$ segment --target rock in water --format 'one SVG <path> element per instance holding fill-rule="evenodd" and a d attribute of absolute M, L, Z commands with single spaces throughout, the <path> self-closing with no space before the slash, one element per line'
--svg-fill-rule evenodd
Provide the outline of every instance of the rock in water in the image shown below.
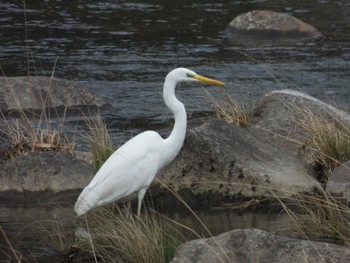
<path fill-rule="evenodd" d="M 36 114 L 40 115 L 45 108 L 46 113 L 50 112 L 51 117 L 60 116 L 79 116 L 89 114 L 98 111 L 110 110 L 111 106 L 107 102 L 79 83 L 62 79 L 47 77 L 30 77 L 0 77 L 0 109 L 5 116 L 15 116 L 22 112 L 24 112 L 30 115 Z"/>
<path fill-rule="evenodd" d="M 70 202 L 75 201 L 81 190 L 91 179 L 94 175 L 94 171 L 88 164 L 69 155 L 59 152 L 50 151 L 46 152 L 31 153 L 13 158 L 1 165 L 0 174 L 0 205 L 33 205 L 57 202 Z"/>
<path fill-rule="evenodd" d="M 289 14 L 263 10 L 256 10 L 239 15 L 231 21 L 225 31 L 233 41 L 242 37 L 248 38 L 275 39 L 277 38 L 282 39 L 294 39 L 298 40 L 302 38 L 309 39 L 314 39 L 322 34 L 314 27 Z"/>

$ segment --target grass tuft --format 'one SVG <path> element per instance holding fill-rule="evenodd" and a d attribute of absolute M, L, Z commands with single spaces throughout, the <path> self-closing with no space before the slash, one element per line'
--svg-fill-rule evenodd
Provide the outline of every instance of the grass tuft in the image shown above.
<path fill-rule="evenodd" d="M 309 149 L 305 155 L 313 161 L 322 174 L 328 177 L 335 167 L 346 161 L 350 160 L 350 126 L 347 124 L 341 123 L 334 121 L 330 121 L 329 118 L 323 116 L 319 116 L 307 109 L 303 109 L 302 117 L 299 123 L 306 133 L 308 139 L 303 147 Z"/>
<path fill-rule="evenodd" d="M 27 153 L 41 151 L 58 151 L 73 154 L 75 149 L 75 142 L 68 140 L 63 131 L 67 107 L 65 109 L 61 117 L 57 116 L 59 124 L 57 128 L 53 128 L 52 119 L 50 116 L 50 110 L 48 106 L 48 96 L 41 98 L 43 104 L 40 114 L 36 114 L 33 109 L 31 113 L 24 110 L 13 89 L 9 89 L 17 108 L 14 112 L 20 117 L 11 119 L 6 117 L 0 109 L 0 127 L 1 136 L 0 140 L 3 146 L 0 152 L 0 159 L 3 161 Z M 0 66 L 0 70 L 5 77 L 5 74 Z M 51 82 L 50 80 L 49 88 L 49 93 L 51 89 Z M 51 80 L 53 79 L 54 69 L 51 76 Z M 32 119 L 27 116 L 32 114 Z M 56 68 L 57 59 L 54 63 Z"/>
<path fill-rule="evenodd" d="M 88 215 L 88 223 L 86 236 L 90 238 L 82 238 L 78 240 L 78 246 L 83 252 L 83 254 L 88 254 L 104 262 L 124 262 L 165 263 L 170 261 L 182 237 L 173 227 L 161 220 L 159 216 L 154 212 L 150 211 L 145 212 L 140 218 L 132 214 L 130 210 L 126 208 L 122 209 L 115 206 L 115 209 L 111 209 L 111 205 L 97 210 L 93 213 Z"/>
<path fill-rule="evenodd" d="M 242 104 L 236 100 L 226 92 L 223 92 L 221 97 L 218 99 L 212 96 L 210 93 L 206 91 L 206 96 L 207 101 L 211 104 L 215 111 L 217 117 L 222 119 L 231 124 L 235 124 L 243 128 L 247 127 L 251 118 L 253 115 L 254 104 Z"/>
<path fill-rule="evenodd" d="M 344 201 L 336 198 L 324 190 L 321 190 L 313 194 L 297 194 L 292 202 L 297 204 L 298 210 L 292 209 L 283 203 L 282 205 L 294 224 L 296 229 L 301 236 L 303 238 L 342 245 L 350 246 L 350 225 L 349 221 L 350 217 L 350 209 Z"/>
<path fill-rule="evenodd" d="M 2 126 L 2 131 L 3 150 L 0 158 L 5 161 L 8 159 L 24 154 L 32 152 L 53 151 L 65 152 L 66 153 L 73 154 L 75 147 L 75 142 L 70 142 L 64 134 L 62 130 L 52 129 L 49 124 L 47 127 L 41 128 L 38 126 L 34 126 L 32 122 L 27 121 L 23 124 L 19 119 L 9 120 L 4 118 L 1 120 Z"/>
<path fill-rule="evenodd" d="M 114 150 L 111 136 L 106 125 L 100 116 L 95 116 L 97 117 L 92 118 L 87 121 L 88 131 L 86 138 L 87 143 L 90 145 L 90 149 L 92 156 L 92 164 L 95 170 L 98 171 L 105 161 L 113 154 Z"/>

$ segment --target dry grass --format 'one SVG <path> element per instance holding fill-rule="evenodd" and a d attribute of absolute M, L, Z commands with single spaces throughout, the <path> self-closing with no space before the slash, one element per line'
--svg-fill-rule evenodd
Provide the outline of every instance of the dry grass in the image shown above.
<path fill-rule="evenodd" d="M 114 210 L 107 206 L 96 211 L 88 215 L 88 224 L 84 227 L 90 231 L 85 235 L 89 238 L 83 238 L 78 240 L 78 247 L 82 250 L 84 254 L 88 254 L 103 262 L 121 262 L 166 263 L 171 259 L 176 247 L 179 245 L 181 236 L 168 224 L 161 220 L 155 212 L 149 211 L 145 213 L 139 218 L 131 213 L 129 209 L 121 209 L 116 206 Z"/>
<path fill-rule="evenodd" d="M 175 251 L 179 245 L 186 241 L 186 237 L 191 237 L 202 238 L 204 234 L 200 234 L 191 228 L 165 216 L 151 209 L 144 209 L 140 218 L 131 212 L 129 207 L 120 208 L 120 205 L 110 204 L 89 212 L 85 217 L 78 220 L 78 224 L 82 227 L 77 228 L 76 235 L 78 237 L 77 242 L 71 249 L 71 257 L 81 259 L 85 262 L 118 262 L 129 263 L 140 262 L 147 263 L 151 262 L 158 263 L 163 263 L 168 262 L 173 258 Z M 201 226 L 206 235 L 212 236 L 209 230 L 201 220 L 182 198 L 175 192 L 170 189 L 169 190 L 184 206 L 193 216 L 193 220 Z M 219 248 L 214 248 L 207 242 L 208 249 L 217 256 L 219 262 L 229 262 L 229 259 L 220 244 L 216 244 Z"/>
<path fill-rule="evenodd" d="M 96 116 L 87 121 L 87 126 L 89 131 L 85 137 L 86 141 L 89 145 L 92 156 L 92 164 L 97 172 L 103 164 L 110 156 L 114 151 L 112 140 L 109 132 L 106 125 L 100 116 Z"/>
<path fill-rule="evenodd" d="M 282 201 L 280 197 L 276 195 L 273 196 L 279 201 L 294 223 L 295 227 L 303 238 L 345 245 L 350 246 L 350 209 L 346 200 L 334 196 L 322 189 L 318 189 L 315 193 L 303 194 L 299 193 L 295 193 L 293 198 Z M 305 134 L 306 139 L 305 143 L 299 142 L 302 149 L 303 157 L 312 162 L 319 173 L 319 180 L 324 186 L 327 181 L 334 168 L 340 165 L 344 162 L 350 160 L 350 129 L 349 125 L 338 122 L 336 119 L 313 112 L 309 109 L 305 108 L 297 108 L 299 116 L 297 123 Z M 294 204 L 293 208 L 289 208 L 286 202 Z M 294 209 L 296 205 L 297 209 Z"/>
<path fill-rule="evenodd" d="M 20 120 L 16 119 L 10 121 L 3 118 L 1 122 L 3 123 L 2 130 L 3 140 L 6 147 L 4 147 L 1 158 L 6 161 L 7 159 L 12 158 L 24 154 L 32 152 L 43 151 L 58 151 L 67 153 L 72 154 L 75 148 L 75 142 L 69 142 L 67 138 L 63 134 L 62 130 L 53 129 L 49 126 L 45 128 L 41 128 L 33 125 L 29 120 L 23 124 Z"/>
<path fill-rule="evenodd" d="M 54 217 L 56 218 L 45 220 L 46 221 L 36 222 L 37 232 L 42 234 L 45 238 L 45 242 L 52 248 L 58 253 L 56 254 L 62 255 L 66 257 L 69 257 L 73 255 L 75 247 L 75 238 L 74 233 L 67 230 L 67 225 L 73 225 L 73 222 L 64 222 L 62 218 Z"/>
<path fill-rule="evenodd" d="M 350 225 L 349 221 L 350 217 L 350 210 L 347 204 L 331 195 L 325 191 L 321 190 L 317 192 L 319 193 L 306 195 L 302 194 L 296 194 L 294 199 L 290 200 L 292 203 L 297 204 L 298 208 L 297 210 L 289 208 L 285 203 L 279 199 L 284 209 L 290 217 L 294 224 L 296 229 L 302 238 L 350 246 Z"/>
<path fill-rule="evenodd" d="M 299 123 L 306 133 L 308 139 L 305 144 L 306 148 L 311 150 L 304 155 L 311 159 L 326 177 L 330 174 L 335 167 L 346 161 L 350 160 L 350 126 L 333 120 L 331 122 L 328 117 L 319 116 L 307 109 L 303 109 L 302 116 Z"/>
<path fill-rule="evenodd" d="M 4 147 L 0 153 L 0 159 L 6 161 L 7 159 L 15 157 L 19 155 L 37 151 L 59 151 L 73 154 L 75 147 L 75 142 L 70 142 L 63 131 L 67 107 L 64 111 L 59 123 L 58 128 L 53 128 L 51 121 L 49 108 L 46 106 L 48 102 L 48 95 L 41 98 L 43 107 L 39 115 L 34 112 L 31 113 L 33 119 L 30 119 L 22 107 L 14 91 L 10 90 L 14 101 L 17 106 L 16 111 L 20 118 L 15 119 L 9 119 L 1 112 L 0 121 L 2 142 Z M 51 81 L 48 88 L 48 94 L 50 93 L 51 85 Z M 0 71 L 5 75 L 0 66 Z M 54 70 L 53 70 L 51 78 L 53 78 Z M 55 65 L 56 67 L 57 60 L 56 59 Z"/>
<path fill-rule="evenodd" d="M 15 250 L 11 243 L 2 227 L 0 225 L 0 236 L 2 236 L 4 238 L 5 242 L 8 247 L 8 252 L 6 252 L 2 250 L 0 251 L 3 255 L 5 254 L 7 258 L 4 262 L 22 262 L 23 259 L 22 258 L 21 254 L 17 251 Z"/>
<path fill-rule="evenodd" d="M 206 97 L 207 101 L 211 104 L 215 111 L 217 117 L 223 119 L 228 123 L 235 124 L 243 128 L 247 127 L 251 118 L 253 114 L 254 104 L 242 104 L 236 100 L 225 91 L 222 94 L 220 98 L 213 97 L 210 93 L 206 91 Z"/>

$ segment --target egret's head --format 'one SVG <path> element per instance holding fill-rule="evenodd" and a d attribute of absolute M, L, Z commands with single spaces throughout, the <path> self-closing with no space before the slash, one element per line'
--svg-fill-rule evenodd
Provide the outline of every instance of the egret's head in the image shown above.
<path fill-rule="evenodd" d="M 204 83 L 213 84 L 211 85 L 225 86 L 225 83 L 222 82 L 214 79 L 212 79 L 202 76 L 199 75 L 193 71 L 185 68 L 179 68 L 172 70 L 167 76 L 167 78 L 171 78 L 177 82 L 188 81 L 199 81 Z"/>

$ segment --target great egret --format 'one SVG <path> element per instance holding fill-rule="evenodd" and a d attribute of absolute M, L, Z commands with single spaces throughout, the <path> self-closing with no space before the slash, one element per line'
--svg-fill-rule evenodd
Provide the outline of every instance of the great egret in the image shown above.
<path fill-rule="evenodd" d="M 128 141 L 110 156 L 97 173 L 88 186 L 87 185 L 80 195 L 75 205 L 75 211 L 78 216 L 83 215 L 91 209 L 115 201 L 128 201 L 137 196 L 138 200 L 137 215 L 140 216 L 141 206 L 144 196 L 155 176 L 158 171 L 172 161 L 179 152 L 183 144 L 185 136 L 187 124 L 187 116 L 184 104 L 177 100 L 175 93 L 175 88 L 179 82 L 190 81 L 198 81 L 215 85 L 225 86 L 223 82 L 201 76 L 188 69 L 182 68 L 178 68 L 173 70 L 166 76 L 163 89 L 163 96 L 166 105 L 174 115 L 175 121 L 174 127 L 169 137 L 164 140 L 159 134 L 154 131 L 146 131 L 134 137 Z"/>

